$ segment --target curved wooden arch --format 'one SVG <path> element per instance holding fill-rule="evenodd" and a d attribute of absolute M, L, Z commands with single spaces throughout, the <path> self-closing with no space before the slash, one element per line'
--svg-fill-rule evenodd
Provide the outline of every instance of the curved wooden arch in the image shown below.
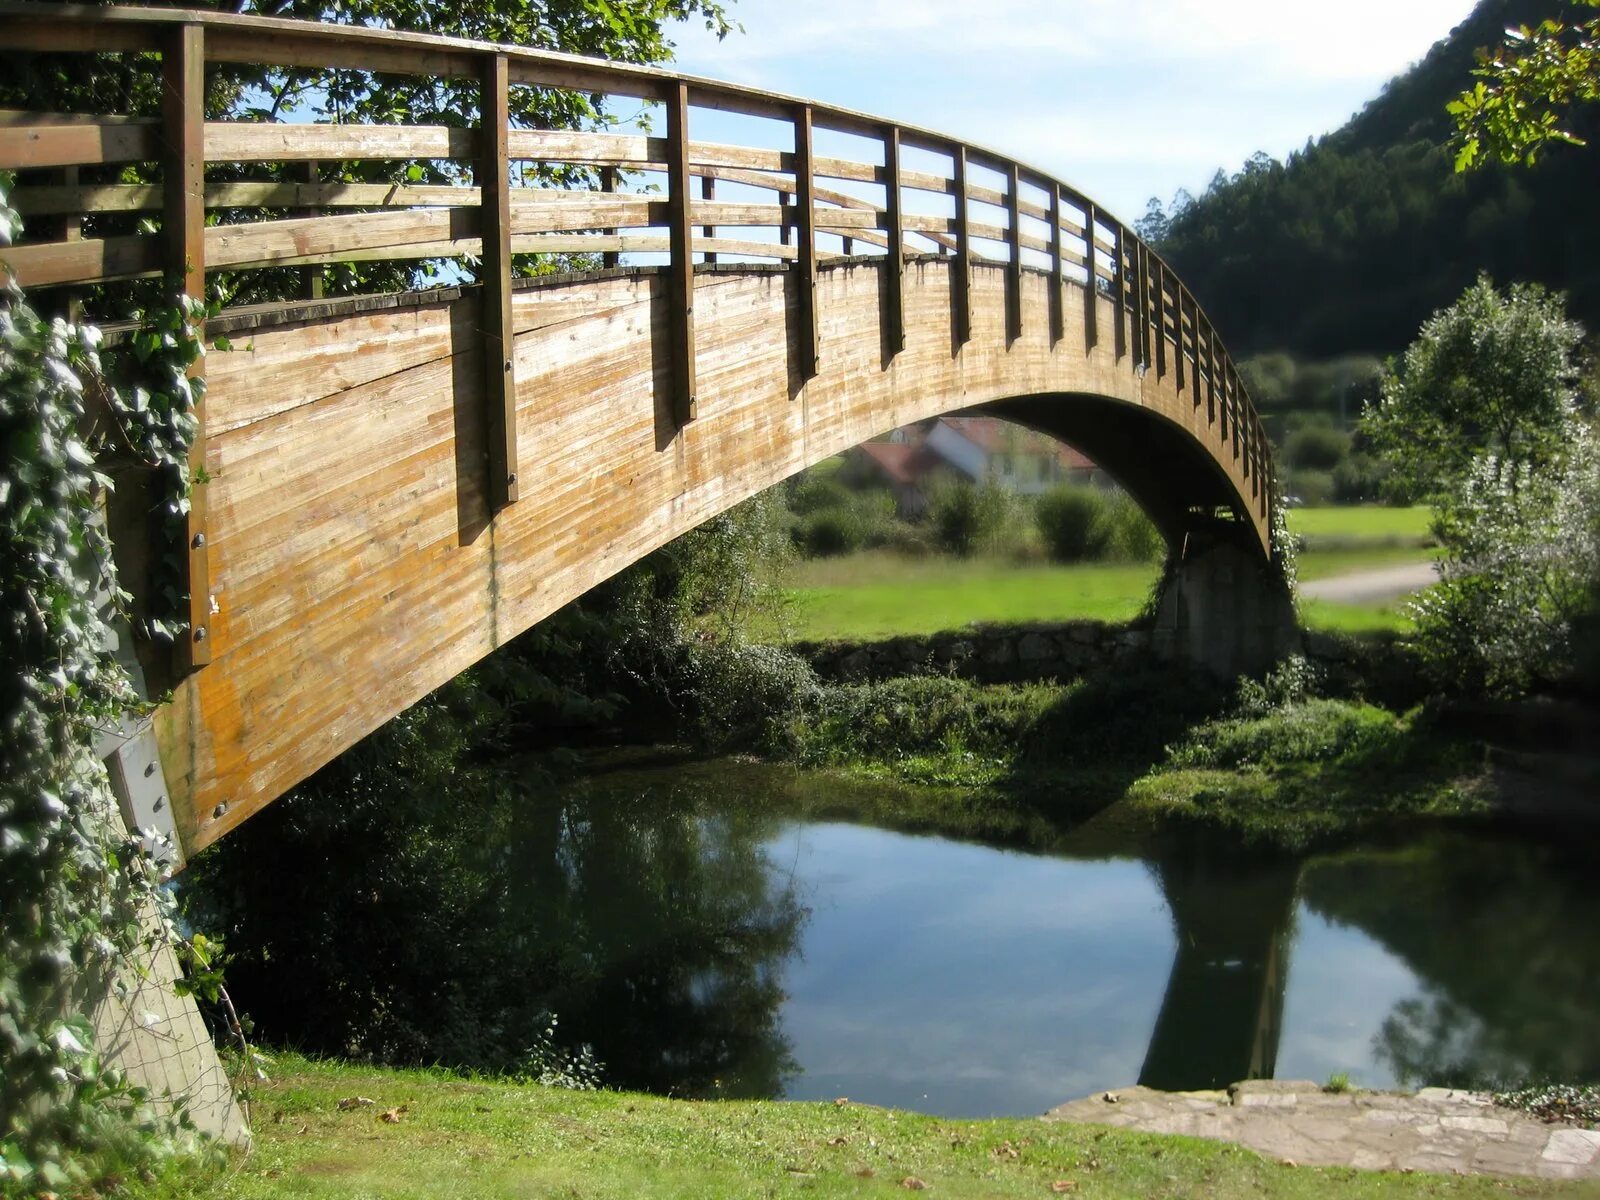
<path fill-rule="evenodd" d="M 32 175 L 15 194 L 23 212 L 70 222 L 159 208 L 165 233 L 27 241 L 4 255 L 23 284 L 35 288 L 162 272 L 196 295 L 210 272 L 370 259 L 474 256 L 480 284 L 438 292 L 309 302 L 222 314 L 234 349 L 211 355 L 190 546 L 191 645 L 157 725 L 178 837 L 190 853 L 210 843 L 398 712 L 560 606 L 675 536 L 809 465 L 902 424 L 955 411 L 985 408 L 1081 447 L 1133 491 L 1171 540 L 1221 520 L 1264 558 L 1269 546 L 1272 465 L 1260 424 L 1217 333 L 1181 282 L 1134 234 L 1064 182 L 978 147 L 822 104 L 659 71 L 478 43 L 182 10 L 64 8 L 0 0 L 0 39 L 19 49 L 157 49 L 169 104 L 159 122 L 0 112 L 0 166 L 42 171 L 155 161 L 159 184 L 92 184 Z M 213 60 L 478 76 L 487 120 L 481 129 L 205 123 L 202 66 Z M 669 117 L 664 138 L 509 128 L 505 89 L 521 82 L 662 99 Z M 466 161 L 448 185 L 206 181 L 204 164 L 359 158 Z M 781 118 L 793 129 L 792 149 L 711 145 L 689 138 L 691 104 Z M 618 255 L 664 251 L 668 262 L 514 282 L 514 253 Z M 508 165 L 521 158 L 593 171 L 593 190 L 513 186 Z M 816 155 L 811 132 L 821 126 L 879 140 L 880 162 Z M 946 156 L 948 172 L 906 169 L 907 148 Z M 659 194 L 618 191 L 623 170 L 665 182 Z M 906 202 L 918 192 L 942 198 L 954 214 L 928 217 Z M 716 184 L 771 193 L 770 201 L 708 195 Z M 118 555 L 137 560 L 128 520 Z M 332 211 L 285 218 L 289 203 Z"/>

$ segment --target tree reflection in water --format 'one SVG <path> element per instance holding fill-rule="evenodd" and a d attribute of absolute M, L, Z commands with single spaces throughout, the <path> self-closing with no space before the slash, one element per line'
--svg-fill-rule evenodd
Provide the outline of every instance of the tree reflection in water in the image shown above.
<path fill-rule="evenodd" d="M 797 1068 L 779 1024 L 782 965 L 797 950 L 806 915 L 792 881 L 768 862 L 763 847 L 776 821 L 705 803 L 704 785 L 657 771 L 647 786 L 596 781 L 558 788 L 509 771 L 453 787 L 449 806 L 417 798 L 425 789 L 390 788 L 383 803 L 358 779 L 344 792 L 282 801 L 209 852 L 189 878 L 190 908 L 201 927 L 221 932 L 233 953 L 229 984 L 265 1041 L 400 1064 L 433 1062 L 490 1070 L 513 1069 L 556 1012 L 562 1044 L 592 1044 L 608 1085 L 693 1095 L 772 1096 Z"/>
<path fill-rule="evenodd" d="M 1531 1079 L 1578 1081 L 1600 1078 L 1600 1027 L 1593 1021 L 1595 980 L 1600 978 L 1600 897 L 1593 884 L 1594 841 L 1588 837 L 1545 842 L 1455 834 L 1432 834 L 1394 851 L 1352 853 L 1313 861 L 1302 876 L 1301 891 L 1309 909 L 1335 922 L 1357 927 L 1405 962 L 1422 984 L 1422 995 L 1398 1003 L 1385 1019 L 1374 1048 L 1404 1085 L 1488 1086 Z"/>

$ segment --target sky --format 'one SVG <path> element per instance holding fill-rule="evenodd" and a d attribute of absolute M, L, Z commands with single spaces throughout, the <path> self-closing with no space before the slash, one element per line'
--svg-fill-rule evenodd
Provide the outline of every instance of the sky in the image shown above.
<path fill-rule="evenodd" d="M 1219 167 L 1231 173 L 1259 149 L 1277 158 L 1341 124 L 1471 11 L 1474 0 L 1343 0 L 1336 4 L 1286 0 L 987 0 L 977 4 L 938 0 L 737 0 L 728 9 L 745 28 L 720 43 L 696 24 L 674 29 L 678 67 L 684 71 L 820 100 L 945 132 L 1015 157 L 1064 179 L 1127 222 L 1139 217 L 1151 195 L 1167 202 L 1180 187 L 1199 195 Z M 692 137 L 736 141 L 708 114 Z"/>

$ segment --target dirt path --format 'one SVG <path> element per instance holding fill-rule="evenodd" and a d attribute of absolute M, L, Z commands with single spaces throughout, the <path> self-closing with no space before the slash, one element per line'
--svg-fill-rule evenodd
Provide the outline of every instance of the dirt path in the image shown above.
<path fill-rule="evenodd" d="M 1381 603 L 1419 591 L 1437 581 L 1438 576 L 1433 562 L 1423 562 L 1359 571 L 1303 583 L 1299 587 L 1300 596 L 1307 598 L 1353 604 Z"/>

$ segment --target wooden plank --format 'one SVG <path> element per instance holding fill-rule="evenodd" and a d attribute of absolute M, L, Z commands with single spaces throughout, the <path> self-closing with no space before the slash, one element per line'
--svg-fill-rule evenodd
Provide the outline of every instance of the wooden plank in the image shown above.
<path fill-rule="evenodd" d="M 1190 321 L 1188 334 L 1191 369 L 1192 401 L 1194 406 L 1198 407 L 1202 400 L 1200 325 L 1201 314 L 1198 303 L 1191 294 L 1189 297 Z"/>
<path fill-rule="evenodd" d="M 254 122 L 208 122 L 205 127 L 206 162 L 280 162 L 314 160 L 471 159 L 475 154 L 476 129 L 438 126 L 298 124 Z"/>
<path fill-rule="evenodd" d="M 796 188 L 796 222 L 798 296 L 796 310 L 799 344 L 799 370 L 802 380 L 814 379 L 819 369 L 819 332 L 817 310 L 817 260 L 813 166 L 813 133 L 811 108 L 803 105 L 793 113 L 794 165 Z"/>
<path fill-rule="evenodd" d="M 200 24 L 185 24 L 170 28 L 161 56 L 162 91 L 161 160 L 164 189 L 162 234 L 164 271 L 169 294 L 205 302 L 205 189 L 204 168 L 205 38 Z M 190 490 L 186 537 L 186 580 L 188 635 L 178 646 L 177 665 L 180 672 L 205 666 L 212 660 L 210 570 L 207 537 L 206 428 L 203 395 L 195 402 L 196 433 L 189 449 Z M 191 379 L 203 376 L 204 359 L 199 357 L 189 369 Z M 194 323 L 194 334 L 204 338 L 203 317 Z"/>
<path fill-rule="evenodd" d="M 952 280 L 954 295 L 953 319 L 955 339 L 958 345 L 964 345 L 972 339 L 971 244 L 970 215 L 968 209 L 967 148 L 960 143 L 951 150 L 955 204 L 954 228 L 955 234 L 955 260 L 952 266 Z"/>
<path fill-rule="evenodd" d="M 1065 254 L 1060 185 L 1053 180 L 1048 183 L 1049 202 L 1047 218 L 1050 226 L 1050 303 L 1049 307 L 1050 339 L 1052 346 L 1060 342 L 1065 335 Z M 1093 286 L 1086 305 L 1092 309 L 1094 305 Z"/>
<path fill-rule="evenodd" d="M 901 153 L 899 127 L 891 125 L 882 131 L 884 165 L 885 209 L 882 226 L 885 232 L 884 293 L 883 320 L 885 324 L 885 341 L 891 359 L 902 352 L 906 344 L 905 298 L 905 230 L 903 216 Z"/>
<path fill-rule="evenodd" d="M 604 166 L 599 169 L 599 177 L 603 194 L 612 195 L 617 192 L 620 180 L 620 171 L 615 166 Z M 607 251 L 603 253 L 602 264 L 605 268 L 616 268 L 620 262 L 620 254 L 615 251 Z M 604 231 L 613 235 L 617 232 L 616 226 Z"/>
<path fill-rule="evenodd" d="M 691 228 L 690 169 L 688 154 L 688 84 L 679 81 L 667 102 L 667 122 L 670 262 L 668 268 L 674 415 L 679 428 L 696 419 L 698 406 L 695 350 L 693 245 Z"/>
<path fill-rule="evenodd" d="M 1008 220 L 1006 232 L 1008 255 L 1006 275 L 1007 289 L 1006 304 L 1008 341 L 1020 340 L 1023 330 L 1022 293 L 1022 259 L 1023 237 L 1021 226 L 1021 167 L 1013 161 L 1007 173 L 1006 203 Z"/>
<path fill-rule="evenodd" d="M 0 126 L 0 169 L 23 170 L 74 165 L 93 165 L 151 161 L 159 156 L 161 145 L 158 128 L 153 124 L 109 123 L 17 125 Z"/>
<path fill-rule="evenodd" d="M 160 274 L 163 260 L 158 238 L 135 235 L 5 247 L 4 256 L 18 282 L 27 289 L 60 285 L 142 277 Z"/>
<path fill-rule="evenodd" d="M 516 411 L 517 387 L 512 320 L 512 272 L 510 178 L 507 144 L 510 124 L 508 62 L 504 53 L 484 57 L 480 74 L 480 145 L 473 175 L 480 190 L 481 255 L 479 268 L 488 459 L 487 496 L 491 515 L 519 499 Z"/>
<path fill-rule="evenodd" d="M 1098 345 L 1097 306 L 1096 299 L 1098 294 L 1096 240 L 1097 209 L 1092 202 L 1084 201 L 1085 218 L 1083 234 L 1085 246 L 1086 285 L 1088 293 L 1085 305 L 1085 346 L 1089 351 Z"/>

